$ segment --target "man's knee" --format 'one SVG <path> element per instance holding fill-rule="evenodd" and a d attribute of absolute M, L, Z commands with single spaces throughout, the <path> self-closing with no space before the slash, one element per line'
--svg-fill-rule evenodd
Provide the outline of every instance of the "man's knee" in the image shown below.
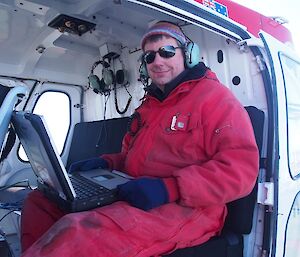
<path fill-rule="evenodd" d="M 65 212 L 59 209 L 56 204 L 50 201 L 38 190 L 35 190 L 28 194 L 28 195 L 24 202 L 24 206 L 22 210 L 21 223 L 21 235 L 22 247 L 23 251 L 27 249 L 30 246 L 42 235 L 58 220 L 65 215 Z"/>

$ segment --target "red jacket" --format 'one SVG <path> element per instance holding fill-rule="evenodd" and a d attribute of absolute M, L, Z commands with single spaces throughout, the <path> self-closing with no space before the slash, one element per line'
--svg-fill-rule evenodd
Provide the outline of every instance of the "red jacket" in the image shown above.
<path fill-rule="evenodd" d="M 105 155 L 112 168 L 126 172 L 133 176 L 147 176 L 164 178 L 170 192 L 177 193 L 170 198 L 180 200 L 153 209 L 147 212 L 135 208 L 124 202 L 117 202 L 111 205 L 86 212 L 66 215 L 50 229 L 48 233 L 29 249 L 24 256 L 103 256 L 107 257 L 128 256 L 153 256 L 205 242 L 211 237 L 219 233 L 222 228 L 226 214 L 226 203 L 249 194 L 254 185 L 258 171 L 258 153 L 251 124 L 246 111 L 225 86 L 221 85 L 214 74 L 208 70 L 203 77 L 184 82 L 175 88 L 163 102 L 148 94 L 137 111 L 141 116 L 140 127 L 135 135 L 126 134 L 123 141 L 122 153 Z M 133 124 L 133 130 L 137 129 L 137 124 Z"/>
<path fill-rule="evenodd" d="M 251 123 L 245 110 L 227 88 L 219 83 L 214 73 L 208 70 L 203 78 L 186 82 L 175 88 L 169 96 L 162 102 L 151 96 L 147 95 L 145 101 L 137 110 L 141 118 L 141 127 L 135 136 L 126 135 L 123 141 L 122 153 L 104 156 L 109 162 L 112 168 L 125 171 L 133 176 L 150 176 L 174 179 L 179 187 L 180 205 L 196 208 L 214 205 L 221 205 L 248 194 L 253 187 L 258 173 L 258 153 Z M 172 118 L 175 123 L 172 130 Z"/>

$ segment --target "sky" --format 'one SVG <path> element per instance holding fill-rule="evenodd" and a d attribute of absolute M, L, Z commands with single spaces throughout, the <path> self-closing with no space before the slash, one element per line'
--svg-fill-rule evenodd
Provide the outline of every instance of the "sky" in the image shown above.
<path fill-rule="evenodd" d="M 266 16 L 279 16 L 284 18 L 290 21 L 286 25 L 291 32 L 294 43 L 295 49 L 300 57 L 300 31 L 299 27 L 300 21 L 300 12 L 299 14 L 300 0 L 283 0 L 285 1 L 279 0 L 232 0 L 242 5 L 250 8 L 261 13 Z M 298 25 L 298 30 L 297 28 Z"/>

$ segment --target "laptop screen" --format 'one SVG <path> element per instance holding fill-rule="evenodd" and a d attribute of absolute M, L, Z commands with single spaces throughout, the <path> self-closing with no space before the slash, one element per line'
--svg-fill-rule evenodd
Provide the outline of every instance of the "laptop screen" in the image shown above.
<path fill-rule="evenodd" d="M 76 194 L 68 176 L 64 166 L 55 146 L 43 117 L 35 114 L 21 111 L 17 112 L 14 112 L 12 116 L 12 122 L 17 135 L 21 142 L 34 172 L 36 175 L 40 183 L 45 184 L 55 191 L 64 199 L 75 199 Z"/>

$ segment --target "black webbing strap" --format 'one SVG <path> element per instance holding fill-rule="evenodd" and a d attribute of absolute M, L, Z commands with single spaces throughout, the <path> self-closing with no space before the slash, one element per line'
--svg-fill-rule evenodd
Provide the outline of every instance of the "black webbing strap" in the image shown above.
<path fill-rule="evenodd" d="M 5 158 L 6 160 L 6 158 L 13 147 L 16 139 L 16 135 L 12 127 L 10 125 L 8 132 L 7 141 L 6 139 L 5 145 L 1 154 L 0 161 L 1 163 Z"/>

